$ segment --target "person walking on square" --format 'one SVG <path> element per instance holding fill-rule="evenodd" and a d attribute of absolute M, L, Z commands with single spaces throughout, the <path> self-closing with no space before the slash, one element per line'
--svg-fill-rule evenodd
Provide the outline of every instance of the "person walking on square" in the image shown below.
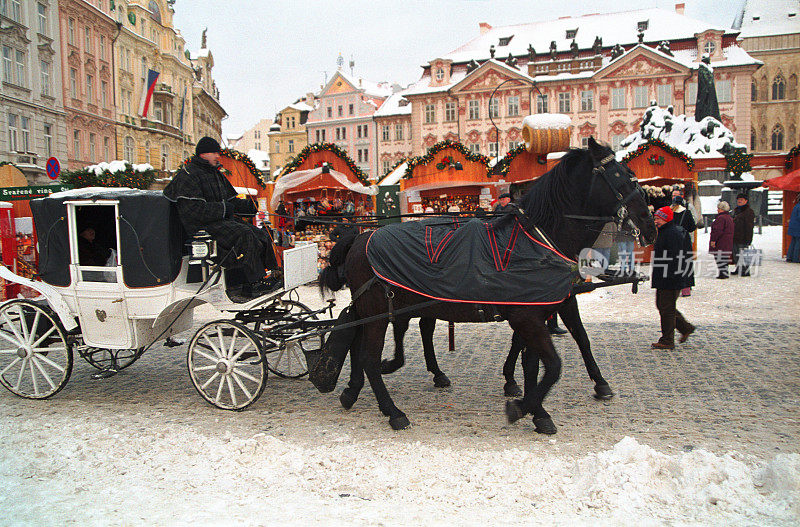
<path fill-rule="evenodd" d="M 743 277 L 750 276 L 749 266 L 745 262 L 740 260 L 740 252 L 752 244 L 755 215 L 749 204 L 748 194 L 742 193 L 737 196 L 737 206 L 734 211 L 733 218 L 734 227 L 733 242 L 733 255 L 736 266 L 734 273 Z"/>
<path fill-rule="evenodd" d="M 686 233 L 686 242 L 692 248 L 692 238 L 691 233 L 695 231 L 697 227 L 695 219 L 688 207 L 686 202 L 679 190 L 673 192 L 671 209 L 672 208 L 674 215 L 673 223 L 683 228 Z M 682 296 L 691 296 L 691 288 L 695 286 L 694 269 L 694 254 L 691 250 L 686 260 L 687 268 L 687 284 L 681 292 Z"/>
<path fill-rule="evenodd" d="M 668 205 L 657 210 L 654 214 L 654 220 L 658 229 L 658 235 L 654 245 L 651 283 L 656 292 L 656 306 L 659 312 L 662 336 L 650 346 L 654 349 L 674 349 L 674 335 L 676 328 L 680 334 L 679 342 L 684 343 L 695 330 L 695 326 L 688 322 L 676 307 L 676 303 L 686 282 L 686 270 L 685 261 L 691 246 L 687 244 L 685 231 L 673 221 L 674 213 Z"/>
<path fill-rule="evenodd" d="M 729 213 L 730 207 L 726 201 L 720 201 L 717 205 L 717 216 L 711 226 L 711 230 L 709 244 L 709 253 L 713 255 L 716 261 L 718 272 L 717 279 L 725 279 L 729 278 L 728 271 L 728 265 L 730 264 L 733 247 L 734 223 Z"/>
<path fill-rule="evenodd" d="M 788 234 L 791 238 L 791 240 L 787 252 L 787 262 L 800 263 L 800 196 L 798 196 L 793 207 L 788 224 Z"/>

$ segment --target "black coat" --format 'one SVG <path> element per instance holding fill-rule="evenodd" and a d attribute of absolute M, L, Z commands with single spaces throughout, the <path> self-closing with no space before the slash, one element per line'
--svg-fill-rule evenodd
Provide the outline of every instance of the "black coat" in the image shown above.
<path fill-rule="evenodd" d="M 755 215 L 748 203 L 744 205 L 735 207 L 733 216 L 734 228 L 733 243 L 739 245 L 749 245 L 752 243 L 755 220 Z"/>
<path fill-rule="evenodd" d="M 652 273 L 651 280 L 652 288 L 659 289 L 678 290 L 688 286 L 688 275 L 687 271 L 688 257 L 692 248 L 687 241 L 687 235 L 683 228 L 670 221 L 659 228 L 652 255 Z"/>

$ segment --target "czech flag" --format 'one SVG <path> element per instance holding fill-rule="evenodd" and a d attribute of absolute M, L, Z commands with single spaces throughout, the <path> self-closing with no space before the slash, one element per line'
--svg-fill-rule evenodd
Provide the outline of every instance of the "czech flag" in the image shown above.
<path fill-rule="evenodd" d="M 143 86 L 141 102 L 140 103 L 139 112 L 142 117 L 146 117 L 148 112 L 153 93 L 155 89 L 157 80 L 160 74 L 159 72 L 148 69 L 148 73 Z"/>

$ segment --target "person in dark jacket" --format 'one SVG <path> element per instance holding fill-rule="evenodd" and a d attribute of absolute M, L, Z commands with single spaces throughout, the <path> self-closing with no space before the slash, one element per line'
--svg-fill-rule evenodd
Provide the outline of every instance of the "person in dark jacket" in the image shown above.
<path fill-rule="evenodd" d="M 691 246 L 693 245 L 691 233 L 695 232 L 697 225 L 694 216 L 687 206 L 687 202 L 681 194 L 679 190 L 673 191 L 671 207 L 674 214 L 673 222 L 681 227 L 686 231 L 687 243 Z M 694 253 L 692 251 L 687 262 L 688 267 L 687 284 L 681 292 L 682 296 L 691 296 L 691 288 L 695 286 L 694 267 Z"/>
<path fill-rule="evenodd" d="M 512 204 L 511 206 L 512 196 L 508 191 L 499 195 L 498 201 L 493 210 L 494 213 L 499 213 L 510 212 L 514 209 Z"/>
<path fill-rule="evenodd" d="M 753 238 L 753 232 L 755 221 L 755 213 L 749 205 L 749 199 L 747 194 L 742 193 L 737 196 L 737 206 L 734 211 L 733 216 L 734 227 L 733 242 L 733 255 L 736 266 L 735 274 L 742 276 L 750 276 L 750 272 L 749 267 L 745 268 L 744 263 L 740 261 L 740 251 L 750 246 Z"/>
<path fill-rule="evenodd" d="M 791 240 L 787 252 L 787 262 L 800 263 L 800 197 L 799 195 L 790 214 L 787 233 Z"/>
<path fill-rule="evenodd" d="M 204 137 L 196 145 L 196 154 L 179 170 L 164 190 L 164 196 L 176 204 L 180 220 L 186 231 L 191 234 L 203 229 L 217 241 L 218 253 L 221 257 L 220 264 L 229 268 L 242 267 L 247 282 L 242 286 L 242 295 L 248 297 L 258 297 L 280 287 L 282 283 L 279 274 L 277 262 L 272 246 L 272 241 L 263 230 L 234 216 L 255 214 L 256 208 L 251 200 L 237 198 L 237 193 L 219 169 L 220 145 L 214 138 Z M 266 278 L 266 268 L 272 271 L 270 278 Z"/>
<path fill-rule="evenodd" d="M 718 272 L 717 279 L 725 279 L 729 278 L 728 271 L 728 265 L 730 264 L 733 245 L 734 224 L 732 219 L 729 214 L 730 206 L 726 201 L 720 201 L 717 205 L 718 214 L 711 226 L 709 246 L 709 253 L 713 254 L 716 261 Z"/>
<path fill-rule="evenodd" d="M 662 337 L 650 346 L 655 349 L 674 349 L 674 333 L 677 328 L 680 334 L 679 342 L 684 343 L 695 330 L 695 326 L 688 322 L 676 307 L 677 300 L 686 283 L 687 266 L 691 245 L 688 245 L 685 231 L 673 221 L 674 213 L 668 205 L 655 211 L 654 220 L 658 229 L 658 234 L 653 251 L 651 284 L 656 291 L 656 306 L 660 315 Z"/>

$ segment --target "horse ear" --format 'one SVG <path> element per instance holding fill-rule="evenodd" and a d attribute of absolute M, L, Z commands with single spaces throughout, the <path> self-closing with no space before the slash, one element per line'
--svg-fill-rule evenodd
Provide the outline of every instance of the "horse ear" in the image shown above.
<path fill-rule="evenodd" d="M 588 140 L 588 149 L 594 161 L 598 161 L 602 160 L 606 155 L 605 148 L 599 143 L 595 140 L 593 136 L 590 136 Z"/>

